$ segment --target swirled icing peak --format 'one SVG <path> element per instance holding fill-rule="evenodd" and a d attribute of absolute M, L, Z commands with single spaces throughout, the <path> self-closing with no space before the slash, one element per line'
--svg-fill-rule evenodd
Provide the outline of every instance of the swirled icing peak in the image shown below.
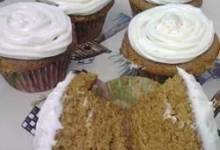
<path fill-rule="evenodd" d="M 70 18 L 66 15 L 59 9 L 53 6 L 35 2 L 23 2 L 19 3 L 15 3 L 7 6 L 0 9 L 0 56 L 19 59 L 40 59 L 57 55 L 65 52 L 68 46 L 72 41 L 72 27 L 71 23 Z"/>
<path fill-rule="evenodd" d="M 196 8 L 192 6 L 183 4 L 168 4 L 166 5 L 157 7 L 143 12 L 137 15 L 131 22 L 129 26 L 128 33 L 130 43 L 134 50 L 140 55 L 146 58 L 156 62 L 171 64 L 184 63 L 190 61 L 208 50 L 212 44 L 214 40 L 214 31 L 213 22 L 208 19 L 199 8 Z"/>
<path fill-rule="evenodd" d="M 178 3 L 183 3 L 181 4 L 190 2 L 193 0 L 144 0 L 151 3 L 160 4 L 165 4 Z"/>
<path fill-rule="evenodd" d="M 39 0 L 39 1 L 54 5 L 64 10 L 66 14 L 81 15 L 90 15 L 97 12 L 103 8 L 113 0 Z"/>

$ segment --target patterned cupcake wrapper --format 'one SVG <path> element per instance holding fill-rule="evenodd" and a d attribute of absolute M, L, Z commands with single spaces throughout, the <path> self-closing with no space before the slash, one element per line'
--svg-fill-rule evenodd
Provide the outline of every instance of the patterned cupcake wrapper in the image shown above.
<path fill-rule="evenodd" d="M 10 85 L 19 90 L 29 92 L 40 92 L 44 91 L 49 90 L 55 87 L 58 82 L 64 79 L 67 73 L 68 65 L 69 67 L 70 61 L 71 53 L 66 53 L 68 54 L 62 55 L 57 59 L 57 60 L 52 63 L 50 63 L 44 67 L 32 70 L 28 70 L 23 72 L 3 73 L 2 74 L 3 76 Z"/>
<path fill-rule="evenodd" d="M 141 10 L 140 10 L 136 7 L 130 2 L 131 9 L 132 11 L 132 15 L 134 16 L 141 12 Z"/>
<path fill-rule="evenodd" d="M 107 14 L 106 14 L 103 16 L 99 17 L 94 20 L 83 21 L 79 22 L 74 22 L 75 24 L 75 29 L 77 37 L 78 43 L 79 44 L 86 43 L 84 42 L 92 41 L 99 36 L 99 35 L 102 31 L 103 25 L 104 25 Z"/>
<path fill-rule="evenodd" d="M 137 15 L 139 13 L 143 11 L 139 9 L 134 5 L 133 5 L 131 1 L 133 0 L 129 0 L 132 11 L 133 16 Z M 187 4 L 197 7 L 201 7 L 201 6 L 203 2 L 203 0 L 192 0 L 192 2 L 187 3 Z M 149 6 L 144 10 L 159 6 L 160 6 L 162 5 L 153 4 L 149 4 Z M 142 5 L 144 4 L 142 4 L 143 2 L 140 2 L 141 1 L 142 1 L 144 0 L 139 0 L 139 1 L 139 4 Z M 144 2 L 145 4 L 146 3 L 145 0 Z"/>

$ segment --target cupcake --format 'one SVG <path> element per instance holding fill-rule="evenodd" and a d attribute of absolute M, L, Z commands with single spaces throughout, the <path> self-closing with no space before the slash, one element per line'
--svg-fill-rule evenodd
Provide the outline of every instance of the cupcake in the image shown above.
<path fill-rule="evenodd" d="M 60 8 L 67 14 L 71 17 L 71 21 L 75 24 L 76 29 L 76 33 L 78 41 L 79 44 L 94 40 L 101 32 L 108 12 L 112 6 L 115 0 L 66 0 L 38 0 L 36 1 L 48 3 L 49 4 L 54 5 Z"/>
<path fill-rule="evenodd" d="M 134 16 L 135 15 L 147 9 L 148 9 L 158 6 L 168 4 L 189 4 L 194 6 L 199 7 L 202 5 L 203 0 L 129 0 L 132 10 Z"/>
<path fill-rule="evenodd" d="M 178 69 L 178 75 L 168 80 L 163 84 L 159 84 L 147 78 L 133 77 L 123 77 L 107 83 L 107 90 L 111 99 L 107 100 L 96 94 L 92 89 L 97 83 L 97 76 L 91 73 L 69 74 L 65 80 L 59 84 L 49 95 L 41 109 L 36 129 L 34 141 L 34 150 L 89 150 L 93 149 L 100 150 L 170 150 L 218 150 L 220 146 L 220 139 L 217 133 L 217 124 L 214 118 L 214 108 L 204 93 L 200 84 L 196 82 L 195 78 L 181 69 Z M 117 90 L 121 91 L 120 95 Z"/>
<path fill-rule="evenodd" d="M 121 52 L 127 60 L 136 66 L 142 71 L 156 76 L 166 77 L 173 76 L 176 72 L 176 66 L 183 68 L 192 74 L 198 75 L 213 67 L 214 62 L 219 52 L 220 48 L 219 40 L 214 30 L 213 22 L 206 17 L 200 9 L 189 5 L 181 4 L 169 4 L 164 6 L 159 6 L 145 11 L 134 17 L 129 26 L 127 33 L 125 34 L 121 48 Z"/>
<path fill-rule="evenodd" d="M 53 6 L 35 2 L 22 2 L 20 3 L 15 3 L 7 6 L 0 9 L 0 58 L 0 72 L 10 85 L 20 90 L 28 92 L 39 92 L 51 89 L 60 81 L 64 79 L 67 72 L 67 69 L 71 59 L 71 52 L 75 46 L 75 41 L 72 42 L 72 27 L 70 18 L 61 10 Z"/>

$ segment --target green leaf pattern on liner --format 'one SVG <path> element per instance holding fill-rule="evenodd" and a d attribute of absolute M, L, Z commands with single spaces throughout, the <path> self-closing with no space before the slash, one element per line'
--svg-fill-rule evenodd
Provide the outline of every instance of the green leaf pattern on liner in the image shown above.
<path fill-rule="evenodd" d="M 126 108 L 127 107 L 129 107 L 137 102 L 138 99 L 145 94 L 154 90 L 159 84 L 156 82 L 147 78 L 141 77 L 124 76 L 124 77 L 107 82 L 107 85 L 110 98 L 117 104 L 122 106 Z"/>

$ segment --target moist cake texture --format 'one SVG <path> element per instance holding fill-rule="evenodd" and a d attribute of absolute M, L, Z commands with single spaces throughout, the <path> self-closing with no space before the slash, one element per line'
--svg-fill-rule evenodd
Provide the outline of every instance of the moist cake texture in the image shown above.
<path fill-rule="evenodd" d="M 187 90 L 183 82 L 179 76 L 175 76 L 173 79 L 169 79 L 166 83 L 158 88 L 154 91 L 147 95 L 143 96 L 137 105 L 133 107 L 130 112 L 131 120 L 131 125 L 133 138 L 133 150 L 139 149 L 144 150 L 144 149 L 155 150 L 178 150 L 187 149 L 196 150 L 200 150 L 202 146 L 200 139 L 197 133 L 195 123 L 193 117 L 191 108 L 189 103 L 187 94 L 185 91 Z"/>
<path fill-rule="evenodd" d="M 73 80 L 64 98 L 65 98 L 64 105 L 64 109 L 60 119 L 64 128 L 59 131 L 56 138 L 57 142 L 53 149 L 54 150 L 89 150 L 93 149 L 100 150 L 115 149 L 126 150 L 126 138 L 124 130 L 123 132 L 123 127 L 124 115 L 123 110 L 108 101 L 102 101 L 99 97 L 95 96 L 93 92 L 89 90 L 92 86 L 96 80 L 96 76 L 92 75 L 88 75 L 84 73 L 82 73 Z"/>
<path fill-rule="evenodd" d="M 185 150 L 218 150 L 220 143 L 220 139 L 217 134 L 217 126 L 213 116 L 213 107 L 202 91 L 200 86 L 191 75 L 190 76 L 182 70 L 178 69 L 181 74 L 167 80 L 164 84 L 156 84 L 150 90 L 139 93 L 136 102 L 128 103 L 129 107 L 124 107 L 120 104 L 116 103 L 112 100 L 105 99 L 92 90 L 97 81 L 97 76 L 89 73 L 81 73 L 73 78 L 66 88 L 61 99 L 62 105 L 62 109 L 61 114 L 56 117 L 62 125 L 56 129 L 56 133 L 52 142 L 47 142 L 50 132 L 48 127 L 46 127 L 42 124 L 54 123 L 47 121 L 44 117 L 48 115 L 43 111 L 48 110 L 50 113 L 48 106 L 43 106 L 38 125 L 35 140 L 35 146 L 36 150 L 108 150 Z M 120 96 L 120 100 L 126 103 L 126 99 Z M 44 105 L 47 105 L 50 100 L 49 98 Z"/>

